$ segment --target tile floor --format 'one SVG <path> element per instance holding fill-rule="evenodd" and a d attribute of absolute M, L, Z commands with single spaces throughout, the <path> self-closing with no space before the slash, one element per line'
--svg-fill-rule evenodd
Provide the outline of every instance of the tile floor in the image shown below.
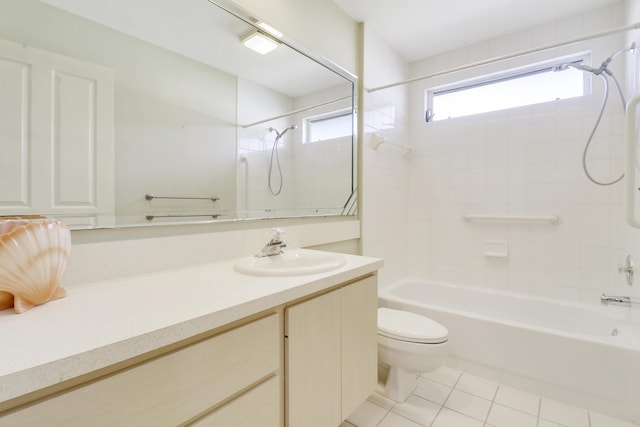
<path fill-rule="evenodd" d="M 420 377 L 415 391 L 404 403 L 398 404 L 375 393 L 353 414 L 339 427 L 638 427 L 636 425 L 518 390 L 475 376 L 449 368 L 444 367 L 439 370 Z"/>

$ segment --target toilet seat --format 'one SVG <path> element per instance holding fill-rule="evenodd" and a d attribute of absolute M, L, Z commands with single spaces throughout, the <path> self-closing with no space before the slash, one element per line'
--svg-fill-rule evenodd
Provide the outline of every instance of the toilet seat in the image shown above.
<path fill-rule="evenodd" d="M 428 344 L 438 344 L 448 341 L 448 330 L 440 324 L 430 319 L 415 313 L 382 307 L 378 309 L 378 333 L 383 336 L 400 341 Z"/>

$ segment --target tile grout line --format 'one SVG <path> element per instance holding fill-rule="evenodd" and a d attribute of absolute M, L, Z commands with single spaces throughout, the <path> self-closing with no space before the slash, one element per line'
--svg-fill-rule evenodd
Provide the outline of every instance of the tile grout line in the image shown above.
<path fill-rule="evenodd" d="M 500 388 L 500 384 L 497 385 L 496 390 L 492 399 L 490 405 L 489 409 L 486 415 L 484 420 L 483 427 L 487 427 L 488 419 L 496 399 L 498 393 Z"/>
<path fill-rule="evenodd" d="M 428 427 L 432 427 L 444 407 L 445 403 L 446 403 L 453 392 L 456 388 L 456 387 L 460 380 L 463 375 L 463 372 L 460 372 L 458 378 L 452 387 L 450 391 L 438 410 L 435 417 L 434 418 L 431 422 Z"/>
<path fill-rule="evenodd" d="M 391 413 L 393 409 L 397 404 L 398 403 L 394 402 L 393 403 L 389 409 L 387 409 L 387 411 L 385 414 L 376 425 L 376 427 L 380 425 L 387 416 Z M 384 407 L 383 409 L 385 409 Z"/>

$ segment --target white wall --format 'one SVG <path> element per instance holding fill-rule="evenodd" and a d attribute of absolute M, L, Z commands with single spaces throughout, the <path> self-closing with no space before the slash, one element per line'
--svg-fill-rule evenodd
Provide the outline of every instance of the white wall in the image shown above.
<path fill-rule="evenodd" d="M 582 151 L 600 107 L 603 90 L 600 80 L 593 80 L 593 94 L 582 98 L 431 123 L 424 123 L 424 91 L 427 87 L 470 76 L 475 70 L 413 84 L 411 88 L 411 140 L 416 150 L 412 163 L 410 221 L 412 230 L 410 275 L 448 282 L 454 282 L 577 301 L 597 302 L 601 292 L 640 295 L 640 285 L 630 290 L 616 268 L 630 252 L 640 261 L 640 232 L 625 226 L 622 213 L 622 184 L 602 188 L 589 182 L 580 168 Z M 447 53 L 412 64 L 411 75 L 416 76 L 483 59 L 603 30 L 626 24 L 622 6 L 618 5 L 579 15 Z M 622 168 L 623 109 L 614 92 L 588 157 L 594 174 L 605 179 L 620 175 Z M 534 55 L 535 60 L 589 49 L 593 49 L 593 62 L 597 64 L 626 43 L 624 35 L 616 35 Z M 509 223 L 465 223 L 461 218 L 464 213 L 493 214 L 559 214 L 562 218 L 560 225 Z M 506 259 L 483 256 L 483 245 L 491 239 L 508 243 L 509 254 Z M 508 61 L 477 70 L 481 74 L 516 65 L 519 61 Z M 624 59 L 620 57 L 612 68 L 621 78 L 624 70 Z"/>
<path fill-rule="evenodd" d="M 413 233 L 408 221 L 409 217 L 409 180 L 412 161 L 410 157 L 403 157 L 403 151 L 384 143 L 375 151 L 370 144 L 374 134 L 378 137 L 384 137 L 387 142 L 398 144 L 408 144 L 408 118 L 407 111 L 408 87 L 403 86 L 371 93 L 364 92 L 364 124 L 362 164 L 362 246 L 364 255 L 385 258 L 385 266 L 380 273 L 380 284 L 383 286 L 404 277 L 408 274 L 409 259 L 409 235 Z M 407 78 L 408 66 L 377 34 L 367 28 L 365 23 L 364 42 L 364 87 L 373 87 Z"/>

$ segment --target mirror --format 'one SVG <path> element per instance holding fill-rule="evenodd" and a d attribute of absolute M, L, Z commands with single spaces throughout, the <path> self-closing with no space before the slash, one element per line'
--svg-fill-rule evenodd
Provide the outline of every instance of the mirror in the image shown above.
<path fill-rule="evenodd" d="M 154 0 L 118 1 L 56 0 L 0 0 L 0 115 L 0 139 L 3 152 L 0 163 L 0 216 L 50 216 L 64 220 L 73 228 L 97 228 L 291 217 L 351 215 L 357 213 L 355 157 L 355 77 L 324 59 L 317 57 L 228 3 L 199 0 L 160 2 Z M 271 52 L 263 55 L 246 48 L 241 41 L 257 32 L 277 47 Z"/>

